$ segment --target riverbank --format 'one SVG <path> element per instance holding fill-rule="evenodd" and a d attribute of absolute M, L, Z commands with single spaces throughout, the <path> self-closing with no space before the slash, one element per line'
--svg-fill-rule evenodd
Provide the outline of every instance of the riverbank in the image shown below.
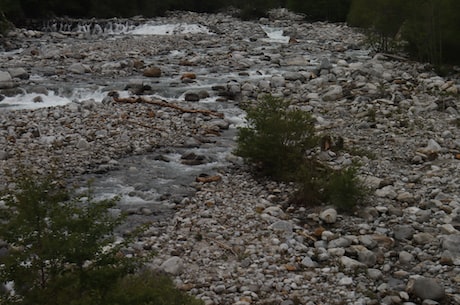
<path fill-rule="evenodd" d="M 299 208 L 290 206 L 288 199 L 294 186 L 254 180 L 237 159 L 228 151 L 226 158 L 232 164 L 218 171 L 221 180 L 209 183 L 195 182 L 191 184 L 196 193 L 171 203 L 175 211 L 171 218 L 157 221 L 133 246 L 133 251 L 153 251 L 157 254 L 150 266 L 171 273 L 178 286 L 204 300 L 206 304 L 419 304 L 426 298 L 425 304 L 459 304 L 460 238 L 460 201 L 458 193 L 460 146 L 458 79 L 438 77 L 425 65 L 372 53 L 364 48 L 362 35 L 342 24 L 302 23 L 284 15 L 252 22 L 244 22 L 225 15 L 204 15 L 189 13 L 156 20 L 160 23 L 200 24 L 210 29 L 211 33 L 127 36 L 96 36 L 85 33 L 24 33 L 22 50 L 4 55 L 0 69 L 12 88 L 4 88 L 1 94 L 15 96 L 14 91 L 40 96 L 45 106 L 51 93 L 65 87 L 71 97 L 77 88 L 96 88 L 104 96 L 97 100 L 79 99 L 59 107 L 17 110 L 0 109 L 0 160 L 2 169 L 13 167 L 19 162 L 26 163 L 32 170 L 45 172 L 54 166 L 79 175 L 92 172 L 104 173 L 116 169 L 120 157 L 150 153 L 159 156 L 173 148 L 212 146 L 226 129 L 234 129 L 243 121 L 239 103 L 268 93 L 291 100 L 296 107 L 312 113 L 319 132 L 343 138 L 347 152 L 323 154 L 323 161 L 338 167 L 359 161 L 361 175 L 373 190 L 366 205 L 351 215 L 340 215 L 327 223 L 321 215 L 329 207 Z M 122 95 L 136 94 L 176 104 L 185 109 L 206 109 L 225 114 L 223 118 L 142 103 L 114 103 L 112 91 Z M 13 76 L 19 67 L 23 69 L 28 77 Z"/>

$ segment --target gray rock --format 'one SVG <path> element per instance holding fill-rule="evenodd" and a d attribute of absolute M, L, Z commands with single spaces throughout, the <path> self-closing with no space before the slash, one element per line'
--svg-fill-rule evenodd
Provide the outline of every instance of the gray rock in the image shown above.
<path fill-rule="evenodd" d="M 328 58 L 323 58 L 321 61 L 321 62 L 318 68 L 320 70 L 329 70 L 333 68 L 331 67 L 333 67 Z"/>
<path fill-rule="evenodd" d="M 349 247 L 352 243 L 352 241 L 350 239 L 342 237 L 339 237 L 339 238 L 332 240 L 328 243 L 328 248 L 344 248 Z"/>
<path fill-rule="evenodd" d="M 10 82 L 12 79 L 11 74 L 5 71 L 0 71 L 0 83 L 6 82 Z"/>
<path fill-rule="evenodd" d="M 341 86 L 337 85 L 332 85 L 328 90 L 322 97 L 323 101 L 334 101 L 338 100 L 343 97 L 343 90 Z"/>
<path fill-rule="evenodd" d="M 56 136 L 43 136 L 40 138 L 40 142 L 41 142 L 46 145 L 52 145 L 56 140 L 57 139 Z"/>
<path fill-rule="evenodd" d="M 287 233 L 292 233 L 293 229 L 293 226 L 291 222 L 285 221 L 277 221 L 269 226 L 269 228 L 275 231 Z"/>
<path fill-rule="evenodd" d="M 449 258 L 449 260 L 452 264 L 456 265 L 460 265 L 460 234 L 454 234 L 456 235 L 451 235 L 443 236 L 442 241 L 442 249 L 443 249 L 445 253 L 443 255 Z"/>
<path fill-rule="evenodd" d="M 424 151 L 433 152 L 439 152 L 443 149 L 442 148 L 435 140 L 431 139 L 428 142 L 427 146 L 424 149 Z"/>
<path fill-rule="evenodd" d="M 270 81 L 272 87 L 274 88 L 278 88 L 285 87 L 285 78 L 281 76 L 273 76 Z"/>
<path fill-rule="evenodd" d="M 23 68 L 9 68 L 8 71 L 12 78 L 29 79 L 30 76 L 28 72 Z"/>
<path fill-rule="evenodd" d="M 402 202 L 413 203 L 415 200 L 414 195 L 406 191 L 406 192 L 399 193 L 396 198 L 397 200 Z"/>
<path fill-rule="evenodd" d="M 353 279 L 350 277 L 344 276 L 346 277 L 341 278 L 338 283 L 339 285 L 344 286 L 349 286 L 353 284 Z"/>
<path fill-rule="evenodd" d="M 420 245 L 424 245 L 432 243 L 435 238 L 432 234 L 428 233 L 418 233 L 413 235 L 413 239 L 415 243 Z"/>
<path fill-rule="evenodd" d="M 182 273 L 184 268 L 184 264 L 182 259 L 180 257 L 174 256 L 165 261 L 160 265 L 160 269 L 169 274 L 174 275 L 178 275 Z"/>
<path fill-rule="evenodd" d="M 77 143 L 76 147 L 79 149 L 86 150 L 88 150 L 90 148 L 90 144 L 84 139 L 80 139 Z"/>
<path fill-rule="evenodd" d="M 410 253 L 406 251 L 401 251 L 399 254 L 399 263 L 402 265 L 407 265 L 413 262 L 414 260 L 414 256 Z"/>
<path fill-rule="evenodd" d="M 77 74 L 83 74 L 87 72 L 90 72 L 91 69 L 88 66 L 81 63 L 74 63 L 70 65 L 68 69 L 69 72 Z"/>
<path fill-rule="evenodd" d="M 316 268 L 318 265 L 318 263 L 317 263 L 310 258 L 309 256 L 306 256 L 302 259 L 301 264 L 301 265 L 307 268 Z"/>
<path fill-rule="evenodd" d="M 363 247 L 364 248 L 359 251 L 358 252 L 358 261 L 370 267 L 376 266 L 375 265 L 377 261 L 377 256 L 374 252 L 367 249 Z"/>
<path fill-rule="evenodd" d="M 426 299 L 437 301 L 444 299 L 446 295 L 445 290 L 436 280 L 432 278 L 427 278 L 421 277 L 414 280 L 411 284 L 412 293 L 417 297 L 423 300 L 428 300 Z"/>
<path fill-rule="evenodd" d="M 208 91 L 206 90 L 200 90 L 199 89 L 198 94 L 200 98 L 200 99 L 204 99 L 210 97 L 210 95 Z"/>
<path fill-rule="evenodd" d="M 353 259 L 346 256 L 342 256 L 341 258 L 340 256 L 340 262 L 342 266 L 346 269 L 356 269 L 364 268 L 368 267 L 364 264 L 358 261 Z"/>
<path fill-rule="evenodd" d="M 409 225 L 398 225 L 393 228 L 394 234 L 394 238 L 397 240 L 408 240 L 412 239 L 413 235 L 414 235 L 415 231 L 413 227 Z"/>
<path fill-rule="evenodd" d="M 0 161 L 3 160 L 7 160 L 9 156 L 8 152 L 4 150 L 0 150 Z"/>
<path fill-rule="evenodd" d="M 360 235 L 358 238 L 362 245 L 363 244 L 366 248 L 370 249 L 374 249 L 378 244 L 371 236 L 367 235 Z"/>
<path fill-rule="evenodd" d="M 373 280 L 378 280 L 382 278 L 383 278 L 383 274 L 381 270 L 372 268 L 369 268 L 367 271 L 368 276 Z"/>
<path fill-rule="evenodd" d="M 268 214 L 275 217 L 280 218 L 284 217 L 285 215 L 284 211 L 279 207 L 277 206 L 272 206 L 265 208 L 263 211 L 263 213 Z"/>
<path fill-rule="evenodd" d="M 5 81 L 1 82 L 0 80 L 0 89 L 11 89 L 17 87 L 17 84 L 15 82 L 11 81 Z M 11 95 L 15 95 L 20 93 L 8 94 L 4 92 L 3 93 L 8 96 Z"/>
<path fill-rule="evenodd" d="M 383 198 L 386 198 L 393 199 L 397 197 L 397 194 L 392 185 L 389 185 L 375 191 L 376 196 Z"/>
<path fill-rule="evenodd" d="M 284 79 L 290 81 L 294 81 L 298 80 L 304 82 L 306 78 L 305 77 L 302 73 L 298 72 L 292 72 L 290 71 L 283 74 Z"/>

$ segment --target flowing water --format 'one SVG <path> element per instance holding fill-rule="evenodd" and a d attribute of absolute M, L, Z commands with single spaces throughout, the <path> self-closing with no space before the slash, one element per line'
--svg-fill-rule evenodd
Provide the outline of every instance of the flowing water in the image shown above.
<path fill-rule="evenodd" d="M 208 144 L 202 145 L 198 148 L 188 148 L 170 147 L 143 155 L 130 156 L 117 161 L 116 169 L 105 173 L 88 175 L 79 178 L 78 185 L 85 185 L 89 180 L 91 191 L 96 199 L 107 199 L 116 196 L 120 198 L 118 206 L 130 214 L 131 223 L 143 222 L 163 218 L 172 213 L 174 206 L 192 195 L 195 189 L 191 185 L 200 174 L 214 175 L 231 163 L 226 159 L 235 147 L 234 138 L 236 134 L 236 128 L 244 123 L 244 113 L 235 102 L 218 102 L 216 97 L 210 97 L 199 101 L 201 106 L 224 113 L 226 118 L 230 123 L 230 127 Z M 22 93 L 4 98 L 0 105 L 0 110 L 35 109 L 40 107 L 61 106 L 76 100 L 81 101 L 91 99 L 100 102 L 111 88 L 121 86 L 129 82 L 129 78 L 122 78 L 112 81 L 110 86 L 104 86 L 105 80 L 90 82 L 76 79 L 64 85 L 51 78 L 38 73 L 31 75 L 30 80 L 49 89 L 47 93 Z M 81 32 L 96 35 L 102 33 L 119 36 L 128 35 L 173 35 L 181 33 L 211 33 L 206 27 L 196 24 L 158 24 L 146 23 L 139 25 L 112 23 L 101 25 L 96 23 L 69 25 L 55 23 L 49 25 L 48 30 L 64 30 Z M 163 77 L 151 84 L 156 98 L 174 101 L 183 100 L 185 92 L 192 90 L 211 90 L 214 85 L 226 85 L 230 80 L 252 79 L 261 78 L 260 72 L 255 70 L 243 76 L 233 73 L 222 74 L 204 69 L 198 72 L 202 77 L 192 84 L 176 82 L 174 86 L 170 85 L 173 80 Z M 191 166 L 182 164 L 181 157 L 186 151 L 205 156 L 208 161 L 204 164 Z M 285 40 L 280 31 L 266 29 L 276 44 Z M 184 55 L 177 51 L 167 56 L 179 58 Z M 2 53 L 0 57 L 7 58 L 15 53 Z M 128 91 L 118 91 L 123 96 L 128 96 Z M 39 104 L 33 101 L 38 97 L 42 100 Z"/>
<path fill-rule="evenodd" d="M 82 177 L 82 181 L 92 180 L 91 187 L 96 198 L 108 198 L 120 195 L 119 207 L 130 212 L 133 218 L 154 219 L 167 216 L 175 205 L 191 195 L 194 190 L 191 184 L 199 174 L 213 175 L 230 164 L 227 158 L 235 147 L 234 139 L 237 127 L 244 124 L 244 113 L 234 101 L 221 102 L 216 95 L 199 101 L 200 106 L 224 113 L 226 120 L 230 122 L 230 128 L 219 137 L 215 138 L 212 144 L 204 144 L 198 148 L 190 149 L 171 147 L 140 156 L 132 156 L 119 160 L 115 170 L 105 173 Z M 187 91 L 198 90 L 212 91 L 212 87 L 217 85 L 226 86 L 232 82 L 241 84 L 246 81 L 255 83 L 259 80 L 283 73 L 278 66 L 266 66 L 260 59 L 261 53 L 277 54 L 279 47 L 288 43 L 289 37 L 283 35 L 283 29 L 265 26 L 261 26 L 266 35 L 262 45 L 258 45 L 249 53 L 242 55 L 235 51 L 227 50 L 228 46 L 218 46 L 224 54 L 228 52 L 235 59 L 249 62 L 244 74 L 230 69 L 221 71 L 210 67 L 197 68 L 193 70 L 201 77 L 192 83 L 183 83 L 168 77 L 162 77 L 150 84 L 155 98 L 171 101 L 182 101 Z M 132 80 L 128 77 L 121 77 L 110 79 L 86 79 L 82 76 L 74 75 L 71 81 L 64 83 L 39 71 L 32 71 L 31 76 L 32 81 L 48 89 L 48 94 L 38 92 L 17 94 L 3 99 L 0 109 L 30 109 L 41 107 L 64 105 L 74 100 L 82 100 L 93 99 L 99 103 L 114 87 L 123 96 L 128 96 L 128 91 L 119 90 Z M 173 35 L 186 33 L 190 35 L 201 33 L 212 35 L 212 31 L 203 25 L 190 23 L 179 23 L 161 24 L 150 22 L 127 22 L 123 23 L 113 21 L 100 24 L 95 22 L 83 23 L 49 23 L 47 30 L 73 31 L 86 35 L 98 35 L 107 39 L 121 39 L 128 35 Z M 187 151 L 192 151 L 199 155 L 204 155 L 209 162 L 201 165 L 190 166 L 182 164 L 180 158 Z M 166 54 L 168 62 L 173 62 L 188 56 L 179 49 Z M 319 64 L 316 58 L 310 58 L 307 65 L 315 67 Z M 11 52 L 0 54 L 0 58 L 5 59 L 16 54 Z M 294 66 L 285 66 L 283 71 L 296 71 Z M 207 46 L 199 46 L 203 52 L 207 54 Z M 33 102 L 39 96 L 41 103 Z"/>

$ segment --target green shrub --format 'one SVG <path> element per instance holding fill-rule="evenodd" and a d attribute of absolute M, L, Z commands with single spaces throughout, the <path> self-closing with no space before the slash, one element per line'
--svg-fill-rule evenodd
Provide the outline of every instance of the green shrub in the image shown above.
<path fill-rule="evenodd" d="M 330 173 L 328 178 L 324 185 L 323 197 L 325 201 L 334 206 L 341 212 L 350 212 L 360 203 L 362 203 L 367 194 L 367 190 L 357 176 L 357 171 L 356 167 L 352 166 L 347 168 L 339 170 L 335 170 Z"/>
<path fill-rule="evenodd" d="M 238 146 L 235 153 L 257 167 L 264 175 L 268 175 L 275 179 L 284 180 L 292 179 L 295 175 L 299 165 L 303 164 L 305 157 L 305 152 L 313 147 L 318 143 L 314 133 L 314 122 L 310 114 L 300 110 L 289 109 L 290 103 L 281 99 L 270 96 L 266 96 L 254 106 L 246 107 L 248 126 L 239 129 L 237 142 Z"/>
<path fill-rule="evenodd" d="M 58 287 L 71 279 L 71 287 L 79 294 L 88 288 L 85 280 L 91 274 L 104 270 L 120 276 L 128 272 L 129 262 L 117 257 L 118 247 L 110 247 L 114 241 L 113 231 L 122 221 L 122 217 L 116 217 L 108 211 L 116 204 L 116 199 L 96 202 L 90 196 L 70 198 L 70 193 L 52 177 L 39 177 L 23 173 L 15 180 L 16 188 L 3 191 L 2 198 L 6 205 L 1 214 L 0 236 L 9 246 L 9 254 L 1 259 L 1 279 L 5 282 L 10 281 L 14 282 L 14 289 L 22 304 L 52 304 L 58 291 L 50 288 L 54 286 Z M 105 282 L 100 282 L 89 289 L 101 289 Z"/>
<path fill-rule="evenodd" d="M 3 12 L 3 11 L 0 10 L 0 35 L 4 35 L 8 33 L 7 32 L 13 28 L 13 26 L 7 19 Z"/>
<path fill-rule="evenodd" d="M 235 153 L 240 156 L 258 172 L 281 181 L 296 182 L 299 190 L 293 195 L 292 202 L 298 205 L 310 206 L 325 203 L 331 204 L 343 211 L 349 211 L 362 201 L 366 194 L 366 190 L 358 178 L 356 168 L 352 167 L 336 170 L 330 168 L 327 164 L 320 162 L 314 154 L 314 147 L 320 143 L 319 138 L 315 133 L 314 122 L 309 114 L 300 110 L 292 109 L 290 103 L 281 99 L 267 96 L 251 107 L 247 107 L 247 116 L 248 126 L 238 130 L 237 148 Z M 343 149 L 343 140 L 335 147 Z"/>
<path fill-rule="evenodd" d="M 192 305 L 203 305 L 202 301 L 192 297 L 183 292 L 177 290 L 169 277 L 150 271 L 145 271 L 137 274 L 130 275 L 118 281 L 116 285 L 107 296 L 107 305 L 130 305 L 134 304 L 139 305 L 183 305 L 187 304 Z"/>
<path fill-rule="evenodd" d="M 8 244 L 8 252 L 0 258 L 0 283 L 14 282 L 14 295 L 3 288 L 0 293 L 0 304 L 43 305 L 57 305 L 154 304 L 199 304 L 194 299 L 185 297 L 180 291 L 174 289 L 170 281 L 161 276 L 150 275 L 149 284 L 156 285 L 143 292 L 139 286 L 144 279 L 140 274 L 137 278 L 135 273 L 142 265 L 142 260 L 137 258 L 128 258 L 121 254 L 130 241 L 115 242 L 114 229 L 124 221 L 123 215 L 114 214 L 111 210 L 117 203 L 117 198 L 95 202 L 90 192 L 79 196 L 74 196 L 52 175 L 41 177 L 23 171 L 16 178 L 9 174 L 11 180 L 10 187 L 1 192 L 0 199 L 5 204 L 0 209 L 0 239 Z M 127 300 L 119 302 L 113 299 L 122 283 L 130 283 L 133 279 L 137 279 L 136 285 L 124 285 L 122 293 L 134 300 L 143 300 L 132 304 Z"/>

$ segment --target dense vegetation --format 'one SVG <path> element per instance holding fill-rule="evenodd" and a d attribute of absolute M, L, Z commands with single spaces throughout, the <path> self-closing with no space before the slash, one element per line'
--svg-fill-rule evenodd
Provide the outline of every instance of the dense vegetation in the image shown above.
<path fill-rule="evenodd" d="M 157 1 L 147 0 L 128 1 L 124 0 L 70 0 L 66 1 L 52 0 L 1 0 L 0 5 L 0 11 L 4 12 L 11 21 L 20 22 L 27 18 L 46 18 L 54 16 L 93 17 L 128 17 L 141 14 L 147 17 L 161 15 L 170 10 L 188 10 L 202 12 L 215 12 L 230 7 L 241 8 L 241 13 L 248 17 L 256 17 L 264 15 L 270 8 L 286 7 L 299 12 L 305 13 L 308 18 L 319 20 L 345 21 L 351 0 L 270 0 L 216 0 L 212 1 L 204 0 L 192 0 L 188 1 L 170 0 Z"/>
<path fill-rule="evenodd" d="M 309 113 L 295 108 L 288 101 L 268 95 L 252 104 L 246 106 L 248 126 L 239 128 L 238 134 L 236 154 L 242 157 L 251 166 L 255 173 L 280 181 L 295 182 L 298 186 L 298 191 L 292 198 L 292 202 L 298 205 L 307 206 L 319 205 L 324 203 L 333 205 L 340 210 L 346 212 L 353 211 L 356 206 L 362 202 L 366 195 L 367 191 L 358 178 L 356 169 L 354 165 L 335 170 L 326 164 L 319 161 L 318 151 L 321 141 L 315 131 L 314 120 Z M 343 149 L 343 145 L 336 145 L 333 149 Z M 325 134 L 322 139 L 331 137 Z"/>
<path fill-rule="evenodd" d="M 456 0 L 409 0 L 405 1 L 393 0 L 376 0 L 372 1 L 362 0 L 353 0 L 348 19 L 349 24 L 369 29 L 369 33 L 373 39 L 374 46 L 380 51 L 393 51 L 404 50 L 418 60 L 440 65 L 444 63 L 460 64 L 460 41 L 457 36 L 460 29 L 460 19 L 457 15 L 460 9 L 460 1 Z"/>
<path fill-rule="evenodd" d="M 111 209 L 116 203 L 116 198 L 111 200 L 95 201 L 89 193 L 73 197 L 54 176 L 40 177 L 24 172 L 11 179 L 13 188 L 3 190 L 0 199 L 4 204 L 0 207 L 0 238 L 3 250 L 0 259 L 0 283 L 10 283 L 11 289 L 0 289 L 0 304 L 39 305 L 59 305 L 63 304 L 78 305 L 104 305 L 108 304 L 129 305 L 133 304 L 144 305 L 150 304 L 171 305 L 199 305 L 201 302 L 177 290 L 170 279 L 165 276 L 146 270 L 139 272 L 143 260 L 125 256 L 123 250 L 127 248 L 127 243 L 115 242 L 114 230 L 123 220 L 123 216 L 113 213 Z"/>
<path fill-rule="evenodd" d="M 393 52 L 404 51 L 417 60 L 430 62 L 438 66 L 445 64 L 460 64 L 460 41 L 457 34 L 460 30 L 460 19 L 456 16 L 460 8 L 460 1 L 454 0 L 410 0 L 406 1 L 394 0 L 256 0 L 192 0 L 188 1 L 170 0 L 157 1 L 147 0 L 126 1 L 122 0 L 70 0 L 66 1 L 52 0 L 0 0 L 0 11 L 6 15 L 7 19 L 18 25 L 22 25 L 31 18 L 48 18 L 58 16 L 85 17 L 128 17 L 136 15 L 141 15 L 148 17 L 162 15 L 171 10 L 188 10 L 202 12 L 215 12 L 232 7 L 239 9 L 239 17 L 246 19 L 255 18 L 263 16 L 272 8 L 283 7 L 305 15 L 306 20 L 324 20 L 336 22 L 347 22 L 351 25 L 367 29 L 370 44 L 378 51 Z M 9 25 L 0 13 L 0 33 L 4 31 Z"/>

